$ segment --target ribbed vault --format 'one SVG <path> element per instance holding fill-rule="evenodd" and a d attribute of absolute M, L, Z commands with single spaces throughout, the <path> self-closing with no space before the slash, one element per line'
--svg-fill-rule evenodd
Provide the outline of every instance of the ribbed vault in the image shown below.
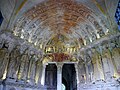
<path fill-rule="evenodd" d="M 78 49 L 77 50 L 98 40 L 99 38 L 103 37 L 108 34 L 109 30 L 106 25 L 105 20 L 102 19 L 97 16 L 94 11 L 93 11 L 88 7 L 84 5 L 83 4 L 73 0 L 49 0 L 42 2 L 30 9 L 19 18 L 16 23 L 14 30 L 14 35 L 18 36 L 23 39 L 33 44 L 34 44 L 34 46 L 45 51 L 45 48 L 51 46 L 52 44 L 46 45 L 52 40 L 54 41 L 51 43 L 57 43 L 57 44 L 53 46 L 61 46 L 62 43 L 64 43 L 64 46 L 72 46 L 73 43 L 74 45 L 74 47 Z M 52 39 L 55 38 L 61 38 L 59 39 L 67 38 L 63 40 L 64 42 L 61 41 L 59 44 L 57 42 L 60 40 L 54 40 Z M 70 53 L 70 50 L 66 52 Z M 58 51 L 54 51 L 54 52 L 58 52 L 59 50 Z M 63 53 L 65 52 L 60 52 Z M 76 43 L 77 41 L 77 45 Z"/>

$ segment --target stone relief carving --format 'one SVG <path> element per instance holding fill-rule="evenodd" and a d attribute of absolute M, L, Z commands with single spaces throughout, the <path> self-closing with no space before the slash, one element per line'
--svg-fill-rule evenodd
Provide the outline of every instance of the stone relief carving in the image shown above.
<path fill-rule="evenodd" d="M 100 54 L 97 52 L 96 52 L 93 54 L 92 61 L 94 69 L 94 78 L 95 82 L 97 80 L 104 80 L 104 77 L 102 65 Z M 99 72 L 98 73 L 98 71 L 99 71 Z"/>
<path fill-rule="evenodd" d="M 113 49 L 112 50 L 112 58 L 114 62 L 114 68 L 115 66 L 116 73 L 114 74 L 116 78 L 119 78 L 120 76 L 120 64 L 119 66 L 120 60 L 120 56 L 119 58 L 120 54 L 120 49 L 119 48 L 115 48 Z"/>
<path fill-rule="evenodd" d="M 26 50 L 24 54 L 21 59 L 22 59 L 22 60 L 24 64 L 24 66 L 23 69 L 24 67 L 23 71 L 23 75 L 22 79 L 25 80 L 27 79 L 28 66 L 29 62 L 28 50 Z"/>
<path fill-rule="evenodd" d="M 4 71 L 5 73 L 6 66 L 9 61 L 8 58 L 9 60 L 9 54 L 7 49 L 6 48 L 2 48 L 1 50 L 0 48 L 0 73 L 1 71 L 0 75 L 0 79 L 4 78 L 3 77 Z"/>
<path fill-rule="evenodd" d="M 20 63 L 21 62 L 20 57 L 20 50 L 19 52 L 20 46 L 16 46 L 10 54 L 10 58 L 8 59 L 10 59 L 9 63 L 8 74 L 7 73 L 8 77 L 9 78 L 13 79 L 17 78 L 17 74 Z"/>
<path fill-rule="evenodd" d="M 112 77 L 114 77 L 114 73 L 116 73 L 116 71 L 114 71 L 115 69 L 112 58 L 111 57 L 110 51 L 106 49 L 106 51 L 105 49 L 102 57 L 103 65 L 104 69 L 103 67 L 104 71 L 105 77 L 107 81 L 111 80 Z"/>
<path fill-rule="evenodd" d="M 42 36 L 42 42 L 43 41 L 47 42 L 48 38 L 52 36 L 50 35 L 56 33 L 66 33 L 66 34 L 68 38 L 70 33 L 71 34 L 73 40 L 73 36 L 75 36 L 76 35 L 72 35 L 74 31 L 78 32 L 78 31 L 72 29 L 70 28 L 80 27 L 82 27 L 80 26 L 86 27 L 85 30 L 87 33 L 91 33 L 91 34 L 87 36 L 88 35 L 82 34 L 82 38 L 84 42 L 84 45 L 91 43 L 91 42 L 96 40 L 99 36 L 100 33 L 100 36 L 104 36 L 104 32 L 103 27 L 102 27 L 100 22 L 97 19 L 97 17 L 88 7 L 81 4 L 77 4 L 76 2 L 72 1 L 63 1 L 65 0 L 57 1 L 50 1 L 49 3 L 49 0 L 48 1 L 41 3 L 43 4 L 38 4 L 37 6 L 32 8 L 22 16 L 22 18 L 17 20 L 18 25 L 16 25 L 16 28 L 14 34 L 16 35 L 17 32 L 23 33 L 20 35 L 22 35 L 21 38 L 31 43 L 36 46 L 39 44 L 39 38 Z M 88 27 L 86 26 L 82 26 L 85 24 L 82 24 L 85 22 L 89 22 L 88 25 L 94 27 L 94 31 L 92 30 L 86 30 L 90 28 L 86 28 Z M 80 32 L 81 34 L 83 30 L 79 30 L 79 34 Z M 57 9 L 54 7 L 59 7 L 59 9 Z M 36 31 L 37 33 L 39 35 L 36 35 Z M 19 28 L 21 29 L 19 32 Z M 54 11 L 54 14 L 51 14 L 53 13 Z M 57 19 L 54 18 L 57 17 Z M 42 33 L 42 35 L 41 34 L 38 33 Z M 52 2 L 52 7 L 51 5 Z M 41 43 L 40 44 L 44 44 L 42 43 Z M 73 12 L 74 10 L 74 14 Z M 34 11 L 34 15 L 33 13 Z M 62 20 L 63 18 L 63 22 Z M 83 22 L 81 23 L 79 22 Z M 94 32 L 95 30 L 95 34 Z M 57 6 L 56 5 L 57 3 Z M 52 10 L 52 13 L 51 12 Z M 50 14 L 47 14 L 48 13 Z M 47 33 L 48 32 L 50 33 Z M 29 39 L 31 40 L 28 40 Z"/>
<path fill-rule="evenodd" d="M 28 76 L 27 77 L 28 83 L 33 84 L 35 84 L 35 77 L 36 69 L 35 71 L 36 67 L 36 65 L 35 61 L 36 63 L 35 59 L 34 52 L 31 51 L 31 56 L 29 60 L 29 65 L 28 72 Z"/>
<path fill-rule="evenodd" d="M 112 49 L 114 51 L 112 52 L 113 53 L 112 55 L 114 60 L 117 60 L 115 62 L 117 69 L 119 71 L 119 66 L 118 63 L 119 63 L 119 55 L 120 53 L 119 53 L 118 47 L 120 46 L 118 45 L 119 43 L 118 42 L 119 40 L 118 41 L 115 41 L 116 44 L 114 45 L 113 46 L 117 47 L 117 50 L 116 49 Z M 2 49 L 0 49 L 0 52 L 2 52 L 2 54 L 5 54 L 3 56 L 0 54 L 0 56 L 2 56 L 2 60 L 1 57 L 0 57 L 0 63 L 3 63 L 4 66 L 3 67 L 5 66 L 5 63 L 3 62 L 3 60 L 5 61 L 9 57 L 10 58 L 9 56 L 9 53 L 8 53 L 6 48 L 2 48 L 3 47 L 3 43 L 1 43 L 1 47 Z M 102 28 L 98 25 L 99 24 L 94 22 L 94 24 L 96 26 L 97 29 L 99 28 L 101 32 L 97 33 L 100 34 L 100 36 L 103 36 L 104 32 L 102 31 Z M 23 26 L 23 27 L 21 27 L 18 29 L 18 32 L 20 30 L 21 31 L 22 30 L 22 28 L 24 28 L 26 26 L 27 27 L 28 22 L 30 23 L 29 19 L 28 20 L 26 20 L 26 22 L 23 22 L 23 24 L 21 26 Z M 84 73 L 82 73 L 83 75 L 81 75 L 81 81 L 82 83 L 85 83 L 85 78 L 86 78 L 86 75 Z M 27 39 L 29 37 L 29 34 L 28 33 L 25 33 L 24 38 L 26 38 Z M 85 12 L 84 12 L 84 10 L 80 10 L 81 14 L 83 13 L 83 15 L 85 15 L 86 16 Z M 101 59 L 100 55 L 97 59 L 99 59 L 99 62 L 98 63 L 101 63 L 100 59 Z M 34 35 L 33 35 L 34 39 L 32 41 L 34 41 L 37 38 L 36 36 L 34 37 Z M 102 57 L 102 59 L 105 57 L 106 59 L 108 56 L 105 54 L 105 56 Z M 21 54 L 23 55 L 24 54 L 24 49 L 23 49 Z M 41 21 L 42 19 L 44 20 L 45 18 L 47 18 L 47 17 L 43 17 L 43 18 L 41 18 Z M 41 10 L 41 12 L 45 12 L 46 10 Z M 33 19 L 35 17 L 36 14 L 33 15 Z M 19 57 L 16 57 L 18 61 L 19 60 Z M 67 5 L 68 10 L 70 7 Z M 21 49 L 23 47 L 21 43 Z M 29 30 L 29 29 L 25 29 L 26 31 L 27 32 L 27 30 Z M 74 20 L 77 20 L 77 18 L 74 19 Z M 21 32 L 20 32 L 20 35 L 19 36 L 21 36 Z M 86 42 L 88 38 L 86 38 Z M 33 29 L 34 27 L 30 28 Z M 93 56 L 96 54 L 93 54 Z M 11 57 L 14 57 L 14 56 L 11 56 Z M 24 59 L 23 56 L 22 59 Z M 25 65 L 28 66 L 28 64 Z M 2 67 L 1 64 L 0 67 Z M 1 71 L 1 68 L 0 68 L 0 71 Z M 108 75 L 108 76 L 111 76 L 111 75 Z M 31 76 L 31 77 L 34 77 L 34 76 Z M 34 68 L 33 69 L 32 71 L 34 70 Z M 48 25 L 47 23 L 46 25 Z M 13 53 L 12 51 L 11 53 Z M 3 56 L 5 56 L 4 58 Z M 26 63 L 28 63 L 27 61 Z M 13 66 L 12 64 L 11 66 Z M 16 68 L 17 66 L 15 66 Z M 31 66 L 34 67 L 34 66 Z M 5 47 L 7 47 L 5 46 Z M 4 51 L 4 50 L 6 50 Z M 94 62 L 94 60 L 93 61 Z M 106 61 L 108 61 L 106 60 Z M 95 62 L 96 63 L 96 61 Z M 13 76 L 14 77 L 14 75 Z M 65 6 L 64 7 L 65 7 Z M 84 12 L 84 13 L 83 12 Z M 39 14 L 38 14 L 39 15 Z M 73 17 L 74 18 L 74 17 Z M 92 18 L 91 19 L 92 19 Z M 94 20 L 94 19 L 93 19 Z M 22 21 L 21 21 L 22 22 Z M 94 37 L 94 36 L 93 36 Z M 10 45 L 10 44 L 9 44 Z M 3 50 L 3 51 L 2 51 Z M 11 51 L 11 50 L 10 51 Z M 118 51 L 117 50 L 118 50 Z M 101 66 L 100 66 L 101 67 Z M 13 70 L 14 71 L 14 70 Z M 16 70 L 15 70 L 16 71 Z M 26 71 L 26 70 L 25 70 Z M 34 73 L 34 72 L 33 72 Z M 33 74 L 32 74 L 33 75 Z M 16 77 L 16 76 L 15 76 Z"/>
<path fill-rule="evenodd" d="M 26 49 L 24 53 L 21 57 L 21 62 L 20 69 L 18 75 L 19 73 L 18 78 L 19 79 L 20 79 L 24 81 L 28 78 L 27 77 L 28 63 L 29 58 L 28 55 L 28 48 L 27 51 Z"/>

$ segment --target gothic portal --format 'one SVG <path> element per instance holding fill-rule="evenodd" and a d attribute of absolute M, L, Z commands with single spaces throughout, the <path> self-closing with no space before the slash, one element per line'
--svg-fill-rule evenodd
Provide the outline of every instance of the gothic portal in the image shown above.
<path fill-rule="evenodd" d="M 120 0 L 0 0 L 0 90 L 120 90 Z"/>

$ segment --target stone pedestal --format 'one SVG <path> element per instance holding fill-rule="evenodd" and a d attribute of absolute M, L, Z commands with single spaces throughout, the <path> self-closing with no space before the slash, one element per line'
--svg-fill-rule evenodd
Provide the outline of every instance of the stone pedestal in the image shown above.
<path fill-rule="evenodd" d="M 57 90 L 62 90 L 62 68 L 63 64 L 57 64 Z"/>
<path fill-rule="evenodd" d="M 3 89 L 0 89 L 1 90 L 46 90 L 48 89 L 44 86 L 40 85 L 30 85 L 29 83 L 15 82 L 8 81 L 4 81 L 4 83 L 2 84 L 4 84 L 2 88 Z"/>
<path fill-rule="evenodd" d="M 93 84 L 91 83 L 87 84 L 79 85 L 78 90 L 120 90 L 120 85 L 117 81 L 113 82 L 107 82 L 101 81 L 97 81 Z"/>

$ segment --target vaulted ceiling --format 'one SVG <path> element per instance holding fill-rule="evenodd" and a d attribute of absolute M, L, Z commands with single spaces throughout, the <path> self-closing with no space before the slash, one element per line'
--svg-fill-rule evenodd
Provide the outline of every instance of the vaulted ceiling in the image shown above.
<path fill-rule="evenodd" d="M 79 50 L 84 47 L 89 46 L 102 39 L 105 37 L 110 36 L 113 31 L 115 25 L 116 25 L 113 18 L 114 18 L 115 8 L 116 10 L 118 0 L 109 0 L 109 2 L 106 0 L 33 0 L 24 0 L 14 1 L 6 0 L 1 2 L 2 5 L 3 3 L 9 1 L 11 4 L 8 6 L 11 7 L 11 12 L 6 12 L 1 8 L 4 17 L 8 22 L 6 26 L 14 33 L 14 35 L 22 39 L 27 42 L 32 44 L 36 48 L 42 50 L 46 53 L 50 52 L 55 53 L 67 53 L 73 54 Z M 11 13 L 11 17 L 10 15 L 7 16 L 8 13 Z M 110 9 L 109 5 L 110 6 L 112 7 Z M 72 48 L 73 49 L 68 49 L 68 48 Z"/>
<path fill-rule="evenodd" d="M 109 30 L 109 29 L 106 22 L 106 18 L 105 17 L 99 18 L 101 17 L 97 16 L 95 12 L 87 6 L 83 4 L 76 1 L 70 0 L 47 0 L 49 1 L 45 1 L 33 7 L 23 14 L 17 21 L 15 25 L 14 32 L 15 35 L 29 42 L 34 44 L 35 46 L 39 47 L 41 44 L 46 45 L 47 42 L 54 37 L 62 35 L 70 40 L 65 42 L 67 43 L 79 41 L 78 42 L 79 47 L 89 44 L 104 36 L 108 34 Z"/>

